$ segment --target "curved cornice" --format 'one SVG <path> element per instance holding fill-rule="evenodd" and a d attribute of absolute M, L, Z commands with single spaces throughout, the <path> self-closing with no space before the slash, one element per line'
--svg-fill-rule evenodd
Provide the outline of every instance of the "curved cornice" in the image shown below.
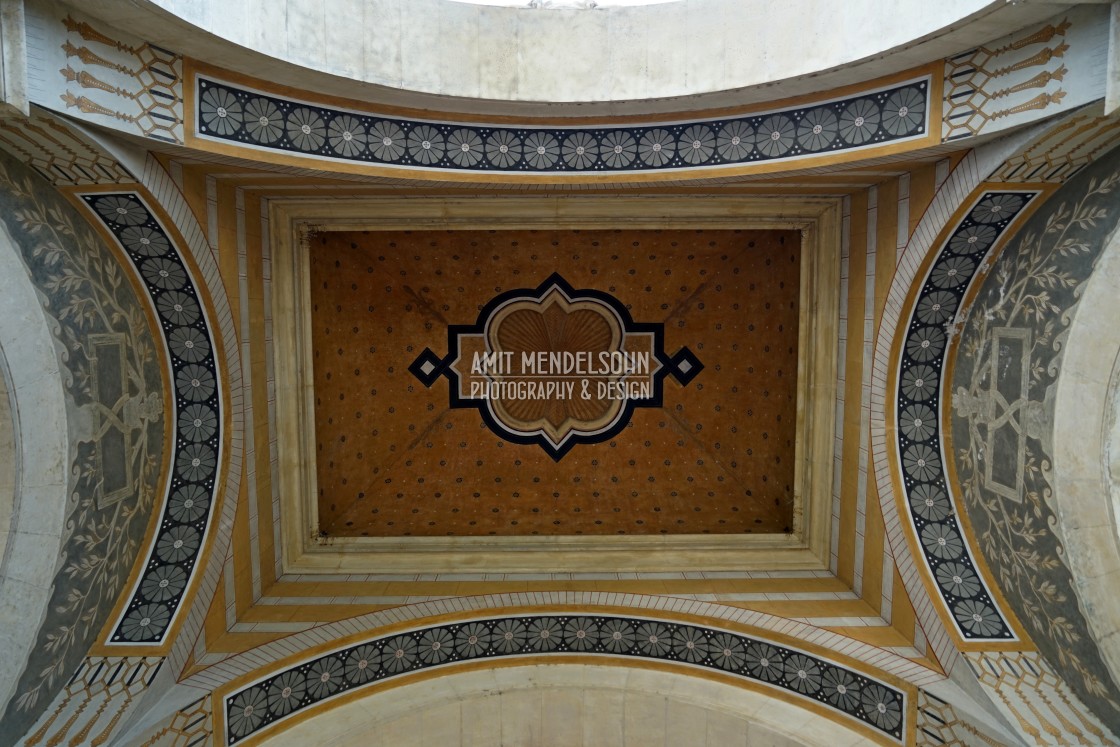
<path fill-rule="evenodd" d="M 695 0 L 652 7 L 540 12 L 521 9 L 472 6 L 438 0 L 335 3 L 328 9 L 310 0 L 287 0 L 269 11 L 275 22 L 262 22 L 251 3 L 199 2 L 188 5 L 158 0 L 128 3 L 105 2 L 80 9 L 116 26 L 126 26 L 153 44 L 183 51 L 235 71 L 267 70 L 301 88 L 405 107 L 470 114 L 549 116 L 653 115 L 773 100 L 773 87 L 780 83 L 783 96 L 804 94 L 889 74 L 978 45 L 1009 30 L 1038 22 L 1054 12 L 1054 6 L 963 0 L 937 4 L 910 2 L 887 14 L 874 2 L 824 4 L 807 0 L 784 6 L 728 0 Z M 794 46 L 783 42 L 792 35 L 805 41 Z"/>
<path fill-rule="evenodd" d="M 819 166 L 928 147 L 940 143 L 940 76 L 933 66 L 843 91 L 827 92 L 800 102 L 789 102 L 755 112 L 733 112 L 674 121 L 615 124 L 484 123 L 355 108 L 356 102 L 326 100 L 254 80 L 231 81 L 219 71 L 192 64 L 188 66 L 187 144 L 203 150 L 285 163 L 360 173 L 441 180 L 469 178 L 484 181 L 549 181 L 585 183 L 706 177 Z"/>
<path fill-rule="evenodd" d="M 569 592 L 552 594 L 520 593 L 433 602 L 376 613 L 323 626 L 239 655 L 186 680 L 184 684 L 214 687 L 225 744 L 233 744 L 309 708 L 319 709 L 341 696 L 373 684 L 429 669 L 486 661 L 493 665 L 505 660 L 593 657 L 670 664 L 700 673 L 717 673 L 798 701 L 828 705 L 832 713 L 888 742 L 903 742 L 911 726 L 914 686 L 939 680 L 940 676 L 890 653 L 808 625 L 761 613 L 705 603 L 634 595 Z M 276 697 L 290 684 L 295 697 Z"/>

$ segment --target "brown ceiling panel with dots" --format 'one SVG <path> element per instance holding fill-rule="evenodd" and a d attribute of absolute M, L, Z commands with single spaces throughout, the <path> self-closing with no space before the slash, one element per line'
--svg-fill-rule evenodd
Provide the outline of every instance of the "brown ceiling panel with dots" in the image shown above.
<path fill-rule="evenodd" d="M 798 357 L 800 235 L 794 230 L 461 230 L 328 232 L 313 237 L 310 265 L 319 528 L 328 537 L 727 534 L 785 532 L 792 524 Z M 687 346 L 703 369 L 686 383 L 665 374 L 657 406 L 636 406 L 606 441 L 577 444 L 558 457 L 532 443 L 518 443 L 489 428 L 477 408 L 451 406 L 448 377 L 424 385 L 409 368 L 427 348 L 440 357 L 449 351 L 449 327 L 479 324 L 481 312 L 510 291 L 535 288 L 557 274 L 573 289 L 611 298 L 636 323 L 663 328 L 663 348 L 668 357 Z"/>

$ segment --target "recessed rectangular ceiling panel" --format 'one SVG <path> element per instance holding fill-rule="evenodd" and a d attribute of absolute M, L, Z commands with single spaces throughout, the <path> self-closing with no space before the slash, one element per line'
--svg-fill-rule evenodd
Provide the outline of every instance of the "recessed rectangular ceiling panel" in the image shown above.
<path fill-rule="evenodd" d="M 318 531 L 326 537 L 396 537 L 789 533 L 793 525 L 802 236 L 793 230 L 558 230 L 325 231 L 310 238 L 309 268 Z"/>

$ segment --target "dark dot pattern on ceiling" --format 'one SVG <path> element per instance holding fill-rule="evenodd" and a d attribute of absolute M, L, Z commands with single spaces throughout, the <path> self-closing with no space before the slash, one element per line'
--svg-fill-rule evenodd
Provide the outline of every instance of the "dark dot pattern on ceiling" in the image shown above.
<path fill-rule="evenodd" d="M 801 239 L 797 231 L 569 231 L 542 231 L 328 232 L 315 236 L 311 245 L 311 305 L 319 530 L 326 536 L 468 536 L 728 534 L 787 532 L 792 525 Z M 664 408 L 636 410 L 627 427 L 608 442 L 577 446 L 559 464 L 536 446 L 507 443 L 487 429 L 475 410 L 449 410 L 444 381 L 428 390 L 407 369 L 425 347 L 445 349 L 449 325 L 473 322 L 488 300 L 508 289 L 534 286 L 554 272 L 562 272 L 573 285 L 613 294 L 635 318 L 665 323 L 665 349 L 692 348 L 706 363 L 703 374 L 685 386 L 667 380 Z"/>

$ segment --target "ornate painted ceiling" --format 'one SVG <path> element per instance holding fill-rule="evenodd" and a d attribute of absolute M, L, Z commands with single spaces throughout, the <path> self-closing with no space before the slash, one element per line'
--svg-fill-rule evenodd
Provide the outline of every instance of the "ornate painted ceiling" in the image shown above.
<path fill-rule="evenodd" d="M 329 233 L 312 239 L 309 277 L 319 531 L 328 536 L 388 536 L 778 533 L 793 531 L 800 236 L 796 232 L 617 231 L 540 231 Z M 458 363 L 449 362 L 446 382 L 409 373 L 423 350 L 446 348 L 450 328 L 465 329 L 479 318 L 480 332 L 457 334 Z M 544 304 L 511 300 L 487 314 L 491 300 L 560 271 L 572 289 L 573 301 L 546 295 Z M 620 323 L 599 299 L 581 302 L 578 288 L 602 288 L 632 320 L 647 320 L 648 333 Z M 695 349 L 687 387 L 670 374 L 669 352 Z M 500 355 L 487 378 L 479 358 L 491 348 Z M 540 449 L 507 447 L 540 439 Z M 617 376 L 629 366 L 637 373 L 628 379 Z"/>
<path fill-rule="evenodd" d="M 6 118 L 0 121 L 5 389 L 12 410 L 14 495 L 0 575 L 2 744 L 298 744 L 318 732 L 324 743 L 469 744 L 474 731 L 527 742 L 643 743 L 644 708 L 716 745 L 758 738 L 781 744 L 1112 744 L 1120 728 L 1112 618 L 1100 599 L 1120 560 L 1103 492 L 1085 483 L 1111 451 L 1071 460 L 1054 423 L 1073 411 L 1108 410 L 1112 379 L 1084 364 L 1086 324 L 1103 350 L 1119 349 L 1105 300 L 1078 314 L 1115 247 L 1118 120 L 1107 109 L 1108 7 L 1066 6 L 941 59 L 897 58 L 899 73 L 787 97 L 781 88 L 671 115 L 532 118 L 399 109 L 375 98 L 326 96 L 312 71 L 276 80 L 255 56 L 232 49 L 220 65 L 138 39 L 115 2 L 89 9 L 29 0 L 4 21 L 4 40 L 25 39 L 24 54 L 4 62 Z"/>

